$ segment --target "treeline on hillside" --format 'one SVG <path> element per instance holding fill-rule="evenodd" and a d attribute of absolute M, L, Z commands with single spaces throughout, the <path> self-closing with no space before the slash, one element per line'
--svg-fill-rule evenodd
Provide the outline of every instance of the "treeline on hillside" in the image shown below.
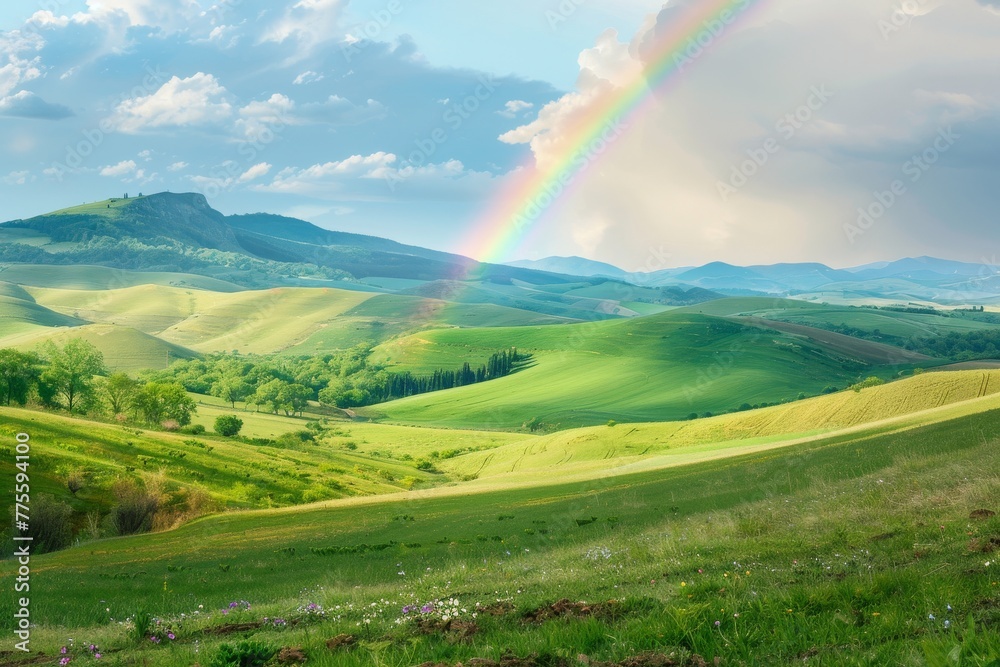
<path fill-rule="evenodd" d="M 238 253 L 204 248 L 191 248 L 166 238 L 154 240 L 148 243 L 132 238 L 119 239 L 97 236 L 70 250 L 54 253 L 26 244 L 10 243 L 0 244 L 0 262 L 9 262 L 51 265 L 75 265 L 82 264 L 97 265 L 126 270 L 151 270 L 192 273 L 211 276 L 249 287 L 255 287 L 261 284 L 255 275 L 261 278 L 307 277 L 334 280 L 353 280 L 353 276 L 345 271 L 313 264 L 281 262 L 261 259 Z"/>
<path fill-rule="evenodd" d="M 70 412 L 110 418 L 122 423 L 137 423 L 177 430 L 190 424 L 196 405 L 180 384 L 168 381 L 164 382 L 137 380 L 124 373 L 107 373 L 102 354 L 94 345 L 74 337 L 61 347 L 50 341 L 41 346 L 38 352 L 24 352 L 12 349 L 0 349 L 0 403 L 7 406 L 32 404 L 51 409 L 64 409 Z"/>
<path fill-rule="evenodd" d="M 457 369 L 440 369 L 426 375 L 390 372 L 385 365 L 372 361 L 373 346 L 361 344 L 339 353 L 307 357 L 292 357 L 273 355 L 244 355 L 233 353 L 211 354 L 202 359 L 180 360 L 164 370 L 147 373 L 144 377 L 152 381 L 178 383 L 191 392 L 216 396 L 235 406 L 239 402 L 275 413 L 284 412 L 289 415 L 301 413 L 311 400 L 342 409 L 366 406 L 409 396 L 468 385 L 503 377 L 511 373 L 528 358 L 513 348 L 496 352 L 482 365 L 474 368 L 469 362 Z"/>
<path fill-rule="evenodd" d="M 866 330 L 844 324 L 839 325 L 828 323 L 820 326 L 825 329 L 857 338 L 884 343 L 933 357 L 959 361 L 1000 358 L 1000 329 L 987 329 L 964 332 L 951 332 L 941 335 L 928 335 L 907 338 L 884 333 L 878 329 Z"/>

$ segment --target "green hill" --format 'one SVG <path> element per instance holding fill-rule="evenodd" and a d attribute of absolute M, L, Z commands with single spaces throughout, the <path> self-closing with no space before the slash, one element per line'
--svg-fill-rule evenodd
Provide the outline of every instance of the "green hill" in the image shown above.
<path fill-rule="evenodd" d="M 886 433 L 876 427 L 788 446 L 651 471 L 566 482 L 555 475 L 529 486 L 447 487 L 414 493 L 331 501 L 301 508 L 224 513 L 154 535 L 86 541 L 66 551 L 32 558 L 32 649 L 45 654 L 24 659 L 60 659 L 62 645 L 76 659 L 93 643 L 120 662 L 163 665 L 222 664 L 223 643 L 232 649 L 249 637 L 260 650 L 332 665 L 410 664 L 567 665 L 584 655 L 591 664 L 623 666 L 737 664 L 757 667 L 815 662 L 822 665 L 949 664 L 991 665 L 1000 653 L 993 548 L 1000 526 L 997 510 L 1000 421 L 995 410 Z M 155 610 L 157 643 L 132 631 L 135 618 Z M 13 630 L 14 600 L 0 601 L 4 630 Z M 224 453 L 231 466 L 246 465 L 238 452 Z M 0 565 L 4 576 L 14 577 L 16 560 Z M 290 461 L 270 464 L 293 473 L 297 467 Z"/>
<path fill-rule="evenodd" d="M 347 279 L 381 277 L 426 281 L 458 278 L 507 284 L 516 279 L 533 285 L 569 282 L 568 276 L 508 266 L 485 264 L 460 256 L 401 244 L 385 239 L 325 230 L 304 221 L 263 214 L 227 217 L 211 207 L 203 195 L 191 193 L 161 193 L 143 197 L 106 200 L 0 225 L 0 260 L 14 263 L 68 265 L 93 264 L 122 269 L 176 271 L 218 277 L 246 286 L 257 287 L 285 285 L 306 278 Z M 39 243 L 39 236 L 48 238 L 49 243 Z"/>
<path fill-rule="evenodd" d="M 690 413 L 731 411 L 741 406 L 795 400 L 800 394 L 815 395 L 832 386 L 843 388 L 865 375 L 897 373 L 899 366 L 877 366 L 861 361 L 867 344 L 861 340 L 853 354 L 846 354 L 818 341 L 682 309 L 637 319 L 559 326 L 510 329 L 428 331 L 384 344 L 377 353 L 400 370 L 424 373 L 469 361 L 478 364 L 498 349 L 513 347 L 532 356 L 532 364 L 509 377 L 439 393 L 417 396 L 371 408 L 363 412 L 403 422 L 512 428 L 535 418 L 552 429 L 619 421 L 661 421 L 686 419 Z"/>
<path fill-rule="evenodd" d="M 104 324 L 88 324 L 68 329 L 52 329 L 37 330 L 29 336 L 19 336 L 13 342 L 15 347 L 26 350 L 35 349 L 46 341 L 52 341 L 61 346 L 72 338 L 78 338 L 93 344 L 104 356 L 105 364 L 110 371 L 136 372 L 141 370 L 163 368 L 172 361 L 197 357 L 197 352 L 168 342 L 131 328 Z"/>
<path fill-rule="evenodd" d="M 102 266 L 79 265 L 73 266 L 16 264 L 0 264 L 0 278 L 17 285 L 80 290 L 109 290 L 148 284 L 189 288 L 221 292 L 232 292 L 241 291 L 245 288 L 229 282 L 211 277 L 179 272 L 159 272 L 120 270 Z"/>
<path fill-rule="evenodd" d="M 677 465 L 750 450 L 756 451 L 840 431 L 859 428 L 871 429 L 875 424 L 889 432 L 1000 408 L 1000 370 L 928 373 L 861 391 L 846 391 L 784 405 L 686 422 L 615 425 L 569 430 L 465 456 L 443 463 L 444 470 L 459 476 L 474 475 L 487 485 L 503 480 L 543 480 L 556 473 L 561 479 Z"/>

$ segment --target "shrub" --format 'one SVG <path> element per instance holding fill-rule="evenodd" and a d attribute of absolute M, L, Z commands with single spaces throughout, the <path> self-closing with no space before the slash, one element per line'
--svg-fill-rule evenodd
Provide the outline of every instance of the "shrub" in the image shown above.
<path fill-rule="evenodd" d="M 110 521 L 113 528 L 118 535 L 130 535 L 150 531 L 154 517 L 159 507 L 159 497 L 129 480 L 121 480 L 114 485 L 113 492 L 119 503 L 113 507 L 110 516 Z"/>
<path fill-rule="evenodd" d="M 278 438 L 276 443 L 278 447 L 289 448 L 297 447 L 309 442 L 315 442 L 315 438 L 313 433 L 307 430 L 302 430 L 283 434 Z"/>
<path fill-rule="evenodd" d="M 230 644 L 222 644 L 210 663 L 210 667 L 262 667 L 276 654 L 278 649 L 269 644 L 254 640 L 245 640 L 234 645 Z"/>
<path fill-rule="evenodd" d="M 44 553 L 58 550 L 69 546 L 72 540 L 72 520 L 73 510 L 69 504 L 58 500 L 49 495 L 41 494 L 32 499 L 29 527 L 28 531 L 19 534 L 33 538 L 32 549 L 34 553 Z"/>
<path fill-rule="evenodd" d="M 165 431 L 172 432 L 176 432 L 180 430 L 181 424 L 177 420 L 171 419 L 167 419 L 162 422 L 161 426 Z"/>
<path fill-rule="evenodd" d="M 201 435 L 205 433 L 207 429 L 204 425 L 200 424 L 194 424 L 185 427 L 181 429 L 181 433 L 192 435 Z"/>
<path fill-rule="evenodd" d="M 215 432 L 226 437 L 234 437 L 238 435 L 243 426 L 243 421 L 234 415 L 221 415 L 215 419 L 214 428 Z"/>
<path fill-rule="evenodd" d="M 66 484 L 69 491 L 75 496 L 84 486 L 84 475 L 78 471 L 74 471 L 68 476 Z"/>
<path fill-rule="evenodd" d="M 856 392 L 860 392 L 864 389 L 877 386 L 884 385 L 885 381 L 880 378 L 872 376 L 852 386 L 851 389 Z"/>
<path fill-rule="evenodd" d="M 612 419 L 608 421 L 606 425 L 609 427 L 615 427 L 617 424 L 618 423 L 614 420 Z"/>

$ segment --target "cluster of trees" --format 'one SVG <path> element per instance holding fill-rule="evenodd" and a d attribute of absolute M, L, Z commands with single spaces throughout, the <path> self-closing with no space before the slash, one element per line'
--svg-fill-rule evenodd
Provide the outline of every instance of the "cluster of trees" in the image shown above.
<path fill-rule="evenodd" d="M 881 342 L 933 357 L 959 361 L 965 361 L 979 359 L 1000 358 L 1000 329 L 985 329 L 962 332 L 952 332 L 941 335 L 922 335 L 908 338 L 885 333 L 878 329 L 869 330 L 843 324 L 837 325 L 830 323 L 822 327 L 828 330 L 861 339 Z"/>
<path fill-rule="evenodd" d="M 202 359 L 177 361 L 165 370 L 149 373 L 145 377 L 151 381 L 178 383 L 191 392 L 216 396 L 228 402 L 235 408 L 238 402 L 274 413 L 283 412 L 288 415 L 301 414 L 311 400 L 342 409 L 364 406 L 413 395 L 472 384 L 509 375 L 527 358 L 513 349 L 496 352 L 482 366 L 474 367 L 468 363 L 455 370 L 437 370 L 425 376 L 417 376 L 409 372 L 394 373 L 372 359 L 372 345 L 361 344 L 339 353 L 313 357 L 291 357 L 272 355 L 243 355 L 232 353 L 210 355 Z"/>
<path fill-rule="evenodd" d="M 49 340 L 36 352 L 23 352 L 12 349 L 0 349 L 0 403 L 23 405 L 32 402 L 48 408 L 63 408 L 70 411 L 111 417 L 121 422 L 134 422 L 178 428 L 189 424 L 197 406 L 181 385 L 175 382 L 154 382 L 137 380 L 124 373 L 107 373 L 102 354 L 92 343 L 74 337 L 60 347 Z"/>

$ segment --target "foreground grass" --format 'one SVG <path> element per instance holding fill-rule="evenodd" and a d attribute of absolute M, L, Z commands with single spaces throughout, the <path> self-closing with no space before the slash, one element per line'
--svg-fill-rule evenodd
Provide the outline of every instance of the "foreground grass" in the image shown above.
<path fill-rule="evenodd" d="M 314 665 L 416 665 L 427 661 L 468 664 L 469 659 L 537 655 L 536 665 L 581 664 L 578 659 L 615 661 L 649 651 L 673 656 L 680 663 L 693 653 L 729 665 L 989 665 L 1000 656 L 1000 595 L 995 550 L 1000 541 L 1000 519 L 975 510 L 1000 510 L 1000 412 L 993 411 L 891 434 L 848 433 L 774 451 L 652 472 L 576 483 L 470 494 L 457 489 L 395 499 L 358 499 L 321 506 L 210 517 L 168 533 L 87 544 L 33 561 L 33 647 L 52 657 L 69 641 L 99 644 L 107 664 L 211 665 L 221 646 L 247 635 L 274 648 L 298 646 Z M 131 641 L 128 618 L 141 611 L 155 614 L 177 639 Z M 0 621 L 9 630 L 13 595 L 0 598 Z M 351 648 L 328 649 L 327 641 L 344 633 L 356 639 Z M 434 604 L 419 625 L 401 608 Z M 563 598 L 601 604 L 585 609 L 551 605 Z M 465 625 L 441 618 L 452 610 Z"/>

